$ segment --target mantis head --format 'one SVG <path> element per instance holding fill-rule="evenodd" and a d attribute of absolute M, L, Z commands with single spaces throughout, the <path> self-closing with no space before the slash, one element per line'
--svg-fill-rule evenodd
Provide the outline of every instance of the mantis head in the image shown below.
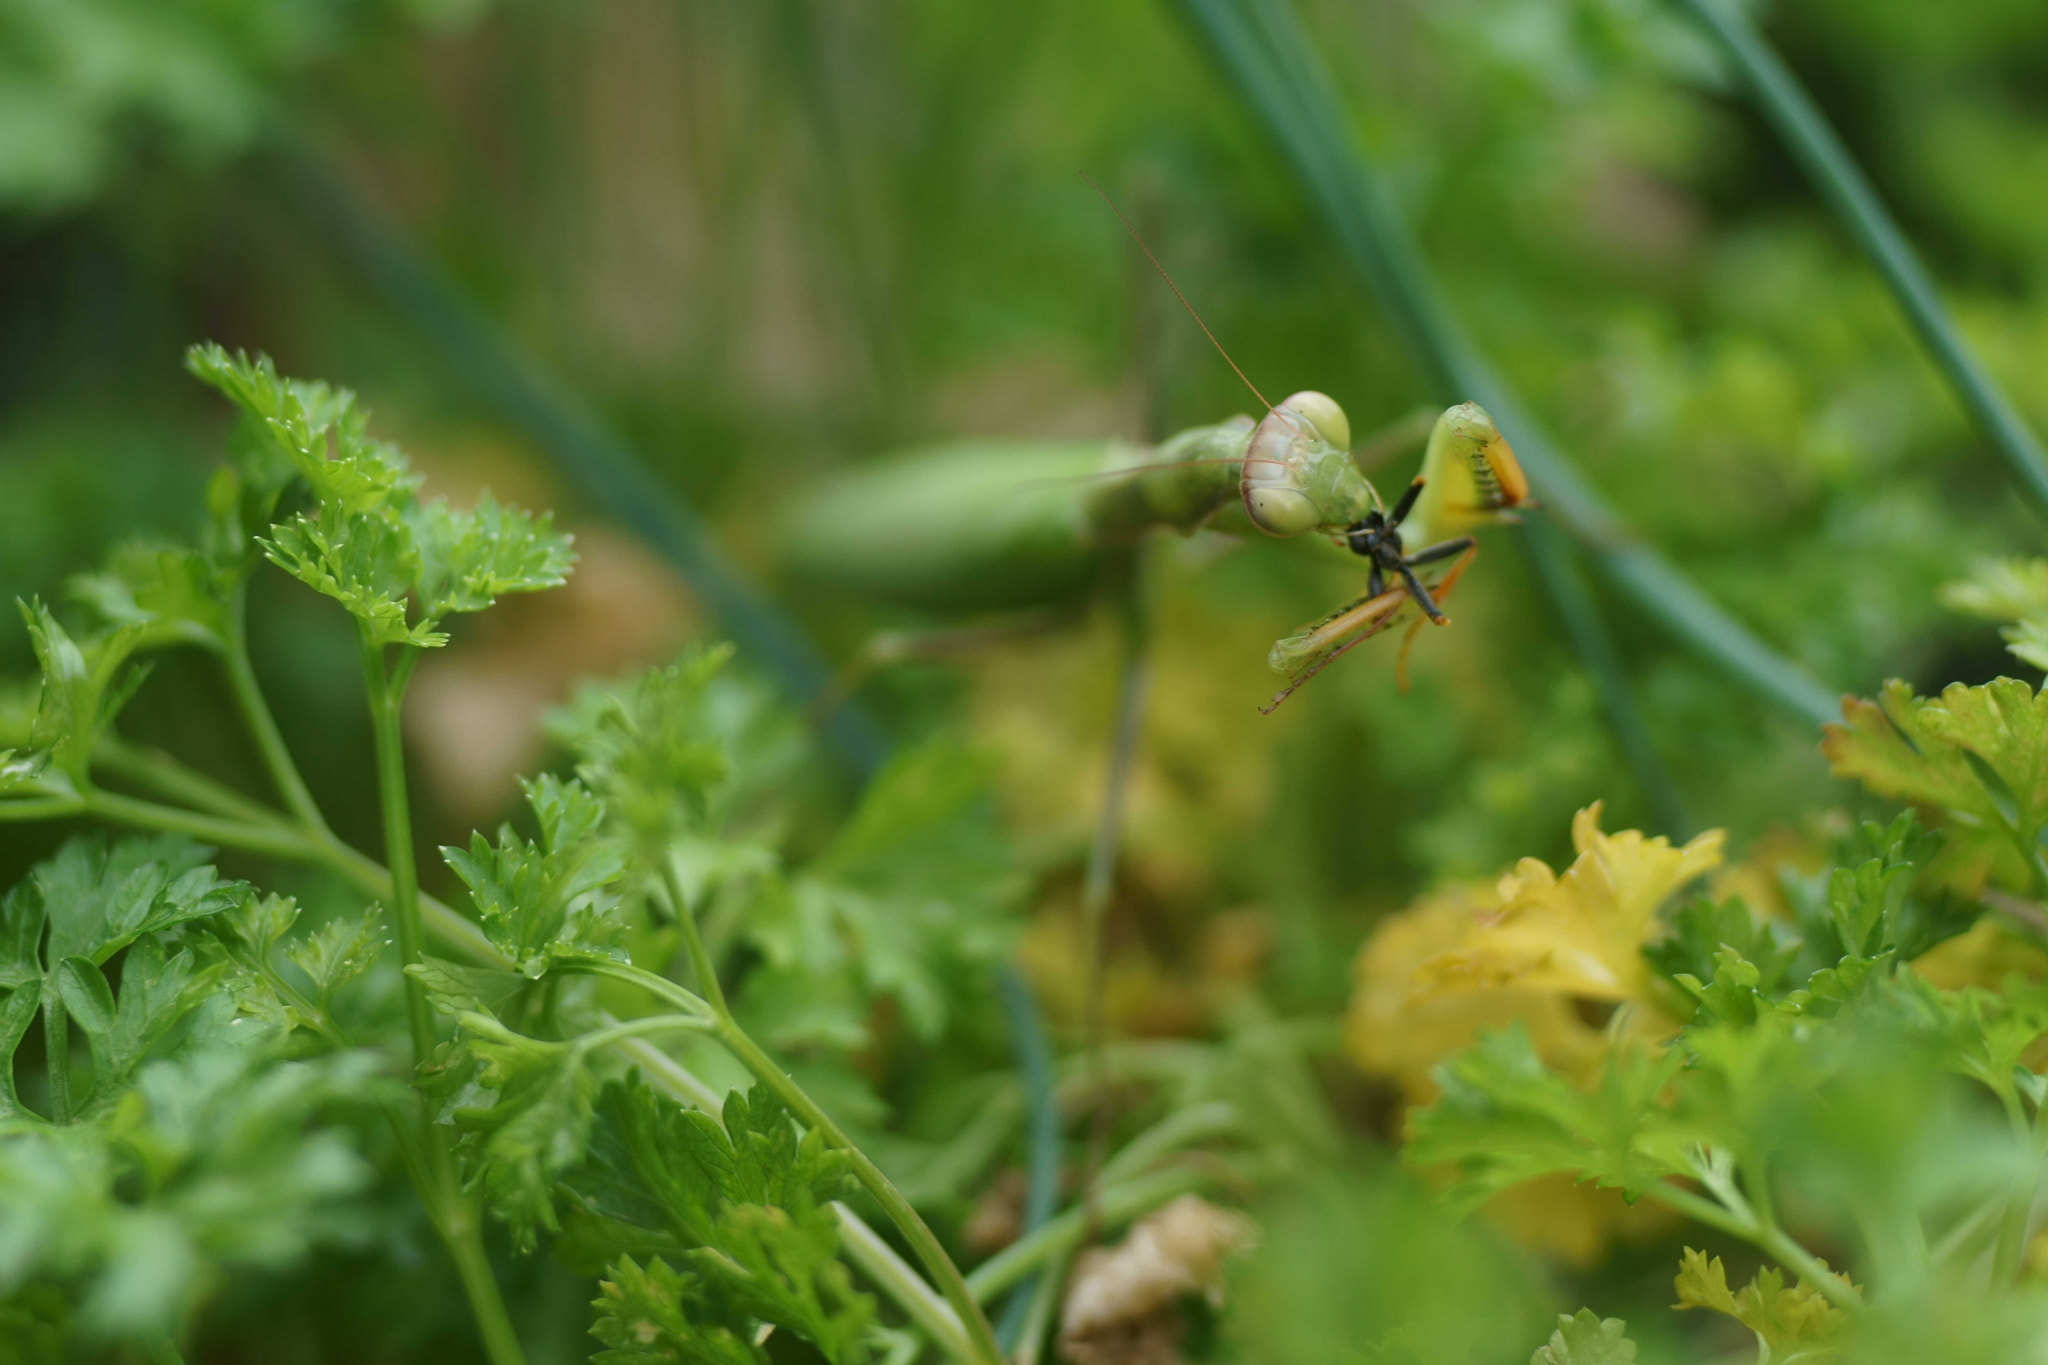
<path fill-rule="evenodd" d="M 1350 423 L 1340 406 L 1325 394 L 1305 390 L 1283 400 L 1255 427 L 1246 449 L 1241 474 L 1241 490 L 1247 515 L 1259 530 L 1277 537 L 1292 537 L 1320 529 L 1336 531 L 1356 519 L 1371 502 L 1371 489 L 1350 461 Z"/>

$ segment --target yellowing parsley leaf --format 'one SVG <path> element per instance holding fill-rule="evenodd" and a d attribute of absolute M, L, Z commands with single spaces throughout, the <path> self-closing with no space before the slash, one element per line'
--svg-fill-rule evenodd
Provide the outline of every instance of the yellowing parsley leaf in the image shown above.
<path fill-rule="evenodd" d="M 1559 1324 L 1546 1345 L 1538 1349 L 1531 1357 L 1531 1365 L 1633 1365 L 1637 1358 L 1636 1345 L 1625 1337 L 1626 1323 L 1618 1319 L 1600 1319 L 1589 1310 L 1583 1308 L 1571 1316 L 1559 1315 Z"/>
<path fill-rule="evenodd" d="M 1937 875 L 1971 893 L 1988 877 L 2011 887 L 2029 887 L 2040 852 L 2036 841 L 2048 816 L 2048 698 L 2020 680 L 2001 678 L 1980 687 L 1950 686 L 1937 699 L 1916 697 L 1907 683 L 1887 682 L 1878 700 L 1844 699 L 1842 724 L 1827 726 L 1822 749 L 1837 776 L 1856 778 L 1877 793 L 1898 798 L 1942 816 L 1945 847 L 1934 865 Z"/>
<path fill-rule="evenodd" d="M 1399 1078 L 1410 1097 L 1422 1101 L 1435 1093 L 1431 1071 L 1443 1056 L 1512 1021 L 1525 1029 L 1543 1063 L 1590 1083 L 1609 1047 L 1605 1029 L 1581 1016 L 1579 1001 L 1634 1002 L 1623 1026 L 1644 1042 L 1672 1030 L 1650 985 L 1641 949 L 1655 926 L 1654 910 L 1684 883 L 1719 866 L 1722 834 L 1710 831 L 1680 849 L 1636 831 L 1601 832 L 1598 804 L 1578 813 L 1572 829 L 1579 855 L 1561 876 L 1535 859 L 1525 859 L 1491 887 L 1470 886 L 1433 896 L 1382 922 L 1360 952 L 1346 1031 L 1351 1053 L 1366 1068 Z"/>
<path fill-rule="evenodd" d="M 1524 859 L 1499 882 L 1499 907 L 1472 926 L 1457 947 L 1424 963 L 1422 976 L 1442 988 L 1515 984 L 1592 999 L 1616 1001 L 1647 998 L 1645 967 L 1639 950 L 1651 931 L 1655 910 L 1679 888 L 1720 865 L 1725 832 L 1709 830 L 1681 848 L 1631 829 L 1608 834 L 1600 831 L 1598 802 L 1574 816 L 1573 840 L 1578 856 L 1561 876 L 1537 859 Z"/>
<path fill-rule="evenodd" d="M 2001 633 L 2014 657 L 2048 671 L 2048 558 L 2008 558 L 1986 561 L 1975 566 L 1969 578 L 1944 584 L 1938 592 L 1939 601 L 1953 610 L 2007 623 Z"/>
<path fill-rule="evenodd" d="M 1800 1358 L 1811 1358 L 1811 1352 L 1832 1342 L 1847 1325 L 1843 1314 L 1812 1285 L 1785 1286 L 1783 1273 L 1775 1267 L 1763 1267 L 1741 1291 L 1730 1292 L 1722 1259 L 1687 1247 L 1675 1283 L 1678 1310 L 1705 1308 L 1733 1317 L 1756 1334 L 1772 1361 L 1791 1359 L 1794 1352 L 1802 1352 Z"/>

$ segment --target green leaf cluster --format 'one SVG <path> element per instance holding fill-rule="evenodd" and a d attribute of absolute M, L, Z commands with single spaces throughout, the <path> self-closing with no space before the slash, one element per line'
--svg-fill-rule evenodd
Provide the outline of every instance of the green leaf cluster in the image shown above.
<path fill-rule="evenodd" d="M 90 1336 L 147 1340 L 170 1332 L 228 1271 L 288 1268 L 317 1246 L 366 1231 L 357 1200 L 372 1176 L 350 1127 L 333 1122 L 379 1090 L 374 1057 L 351 1049 L 295 1060 L 287 1029 L 238 1007 L 248 982 L 229 922 L 291 923 L 290 902 L 257 899 L 244 883 L 221 881 L 199 847 L 174 836 L 107 841 L 85 836 L 68 842 L 0 900 L 0 1208 L 0 1298 L 19 1305 L 43 1294 L 66 1306 L 45 1321 L 60 1338 L 69 1325 Z M 292 949 L 322 971 L 328 991 L 349 968 L 330 934 L 319 952 Z M 29 1065 L 18 1047 L 39 1014 L 47 1049 L 43 1067 Z M 81 1067 L 72 1042 L 81 1035 L 89 1062 Z"/>
<path fill-rule="evenodd" d="M 767 1361 L 762 1327 L 793 1332 L 835 1364 L 866 1361 L 875 1305 L 853 1289 L 839 1254 L 837 1222 L 827 1203 L 849 1185 L 845 1157 L 826 1148 L 815 1131 L 799 1136 L 785 1108 L 760 1092 L 731 1092 L 721 1119 L 676 1105 L 632 1077 L 607 1085 L 602 1103 L 603 1159 L 570 1181 L 581 1217 L 570 1244 L 584 1255 L 619 1248 L 606 1273 L 593 1333 L 611 1349 L 596 1357 L 607 1365 L 660 1361 Z"/>
<path fill-rule="evenodd" d="M 259 542 L 266 557 L 297 579 L 344 606 L 372 645 L 442 646 L 448 638 L 437 626 L 449 615 L 482 611 L 502 595 L 559 587 L 573 563 L 568 537 L 552 530 L 550 519 L 498 504 L 487 494 L 467 512 L 417 499 L 418 480 L 395 447 L 367 435 L 367 416 L 349 390 L 280 377 L 267 357 L 228 353 L 216 345 L 196 346 L 187 358 L 191 371 L 231 400 L 243 415 L 241 478 L 261 501 L 283 491 L 285 470 L 303 484 L 313 505 L 271 525 Z"/>
<path fill-rule="evenodd" d="M 619 901 L 615 888 L 628 869 L 625 847 L 599 834 L 605 815 L 604 804 L 580 783 L 545 775 L 522 784 L 539 828 L 539 838 L 528 842 L 506 824 L 494 843 L 475 833 L 467 850 L 444 846 L 441 854 L 467 888 L 486 936 L 521 972 L 538 979 L 558 956 L 624 956 L 617 944 L 626 927 L 615 913 Z"/>

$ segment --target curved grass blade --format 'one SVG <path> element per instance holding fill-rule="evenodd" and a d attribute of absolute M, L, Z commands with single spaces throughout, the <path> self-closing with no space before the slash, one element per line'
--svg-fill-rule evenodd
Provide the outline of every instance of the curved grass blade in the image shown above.
<path fill-rule="evenodd" d="M 1606 577 L 1689 647 L 1761 697 L 1816 724 L 1833 718 L 1838 710 L 1828 690 L 1754 636 L 1632 532 L 1535 423 L 1457 321 L 1399 214 L 1376 166 L 1362 154 L 1347 132 L 1340 104 L 1291 11 L 1274 0 L 1178 0 L 1181 7 L 1284 155 L 1350 262 L 1373 290 L 1432 388 L 1442 399 L 1478 401 L 1508 435 L 1544 504 L 1589 551 Z"/>
<path fill-rule="evenodd" d="M 812 702 L 829 687 L 831 673 L 803 634 L 724 556 L 700 518 L 623 441 L 493 328 L 428 259 L 365 208 L 328 168 L 306 150 L 281 137 L 266 165 L 292 203 L 394 313 L 430 342 L 452 373 L 482 404 L 527 437 L 596 508 L 633 531 L 679 571 L 726 631 L 801 703 Z M 844 761 L 864 778 L 880 767 L 887 745 L 870 717 L 849 701 L 825 718 L 824 733 Z"/>
<path fill-rule="evenodd" d="M 1708 32 L 1748 84 L 1759 107 L 1893 293 L 1901 309 L 1967 411 L 2007 463 L 2011 473 L 2039 512 L 2048 516 L 2048 450 L 1960 334 L 1914 250 L 1828 122 L 1777 54 L 1741 13 L 1723 0 L 1676 0 Z"/>

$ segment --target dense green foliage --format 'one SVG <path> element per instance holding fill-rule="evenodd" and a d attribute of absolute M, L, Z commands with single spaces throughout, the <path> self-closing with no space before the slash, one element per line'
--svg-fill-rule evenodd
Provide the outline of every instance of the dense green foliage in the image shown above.
<path fill-rule="evenodd" d="M 1714 46 L 1667 0 L 1291 3 L 1456 314 L 1641 543 L 1846 705 L 1826 735 L 1740 690 L 1601 579 L 1591 595 L 1616 651 L 1595 659 L 1516 539 L 1488 529 L 1445 629 L 1423 631 L 1401 690 L 1390 639 L 1352 652 L 1267 720 L 1269 645 L 1363 590 L 1352 558 L 1211 535 L 1007 551 L 1003 528 L 1093 495 L 1076 443 L 1146 444 L 1257 407 L 1079 178 L 1100 179 L 1261 390 L 1323 389 L 1341 402 L 1383 492 L 1406 483 L 1416 442 L 1386 432 L 1440 399 L 1191 17 L 1269 2 L 956 5 L 0 0 L 0 584 L 25 626 L 1 634 L 0 1365 L 79 1360 L 979 1361 L 1022 1338 L 1024 1360 L 1493 1362 L 2034 1361 L 2048 1337 L 2043 1030 L 2048 1030 L 2048 700 L 2028 680 L 2048 664 L 2048 566 L 2016 486 Z M 1818 98 L 1924 255 L 1964 337 L 2035 425 L 2048 424 L 2039 171 L 2048 161 L 2048 24 L 2029 0 L 1783 0 L 1746 6 Z M 902 559 L 835 565 L 843 501 L 879 459 L 964 438 L 989 453 L 977 480 L 874 496 Z M 1122 652 L 1143 643 L 1143 713 L 1113 876 L 1096 838 Z M 822 697 L 805 674 L 804 636 L 842 673 Z M 1609 723 L 1618 687 L 1641 716 L 1641 744 Z M 848 744 L 848 698 L 886 744 Z M 655 477 L 619 485 L 616 449 Z M 1032 998 L 1058 1046 L 1037 1055 Z"/>

